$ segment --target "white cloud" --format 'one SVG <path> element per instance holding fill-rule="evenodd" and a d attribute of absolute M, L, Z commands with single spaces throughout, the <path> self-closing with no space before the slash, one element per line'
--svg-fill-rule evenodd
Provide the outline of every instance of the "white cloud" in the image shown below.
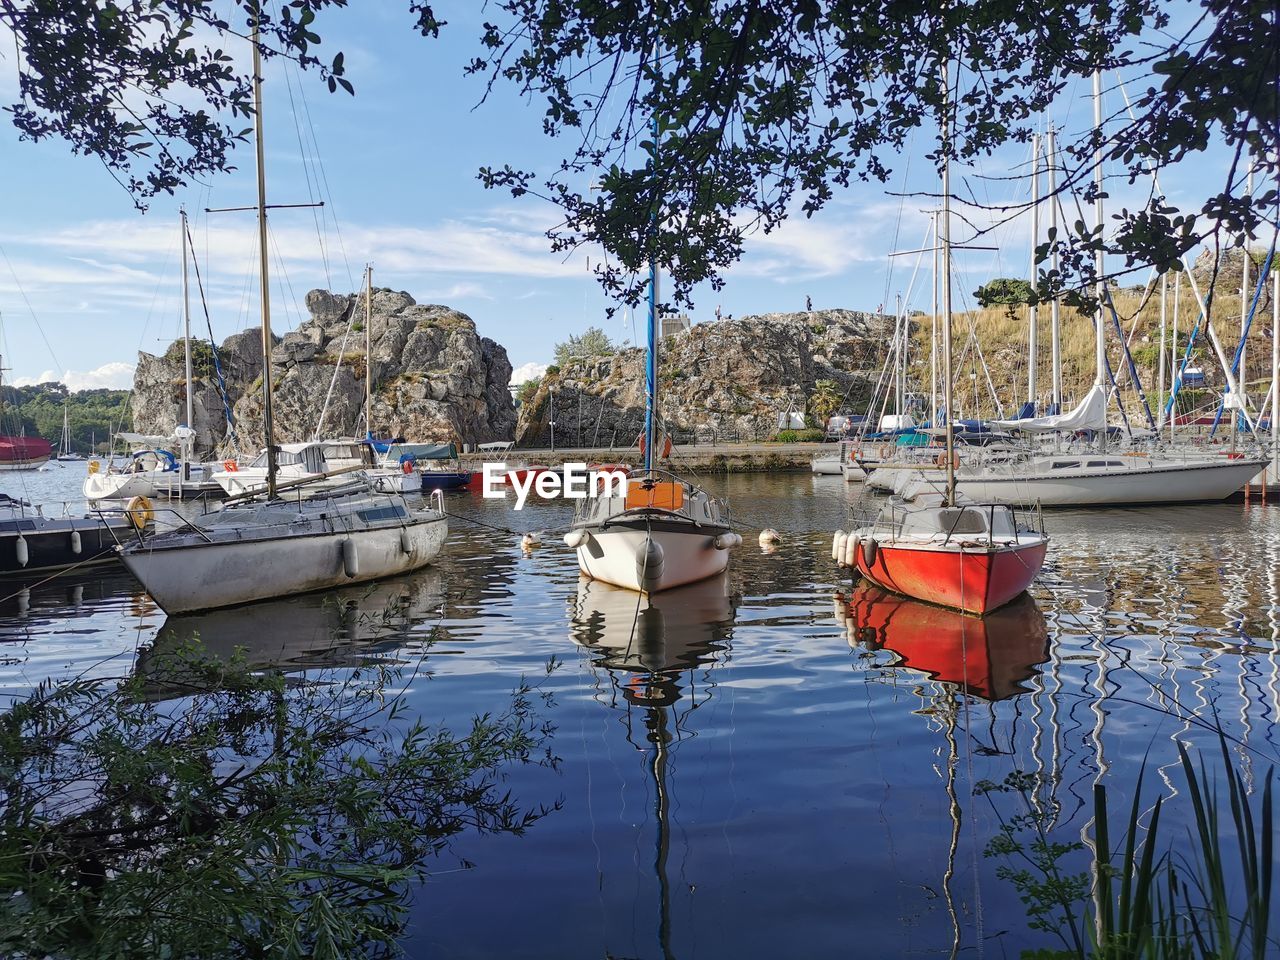
<path fill-rule="evenodd" d="M 89 371 L 80 371 L 66 370 L 59 376 L 55 370 L 50 369 L 44 371 L 36 377 L 21 377 L 14 381 L 14 386 L 27 386 L 56 381 L 63 383 L 72 392 L 93 389 L 107 388 L 112 389 L 128 389 L 132 387 L 135 365 L 119 361 L 111 361 Z"/>
<path fill-rule="evenodd" d="M 518 386 L 530 380 L 543 377 L 549 365 L 543 363 L 527 362 L 517 367 L 513 370 L 510 382 L 512 386 Z"/>

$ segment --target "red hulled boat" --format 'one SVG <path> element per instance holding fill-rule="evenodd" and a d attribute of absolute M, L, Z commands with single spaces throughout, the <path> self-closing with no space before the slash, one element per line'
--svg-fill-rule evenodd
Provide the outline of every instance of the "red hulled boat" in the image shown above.
<path fill-rule="evenodd" d="M 846 533 L 837 531 L 833 545 L 833 557 L 884 589 L 929 603 L 981 616 L 1009 603 L 1028 589 L 1044 562 L 1049 537 L 1019 522 L 1011 506 L 948 502 L 942 496 L 927 495 L 910 502 L 890 500 L 874 523 Z"/>
<path fill-rule="evenodd" d="M 21 470 L 37 468 L 49 460 L 53 453 L 53 445 L 42 437 L 29 437 L 0 435 L 0 470 Z"/>

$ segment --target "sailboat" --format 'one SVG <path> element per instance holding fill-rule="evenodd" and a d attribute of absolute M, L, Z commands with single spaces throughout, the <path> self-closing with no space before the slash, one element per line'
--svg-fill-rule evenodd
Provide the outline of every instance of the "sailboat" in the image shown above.
<path fill-rule="evenodd" d="M 69 411 L 67 406 L 64 402 L 64 422 L 56 458 L 57 462 L 80 462 L 86 459 L 83 455 L 73 452 L 72 448 L 71 431 L 69 425 Z"/>
<path fill-rule="evenodd" d="M 182 209 L 180 213 L 185 362 L 185 423 L 177 427 L 172 437 L 122 433 L 116 435 L 132 447 L 130 459 L 118 470 L 109 463 L 105 471 L 96 463 L 91 463 L 82 490 L 86 499 L 92 502 L 104 500 L 130 500 L 135 497 L 162 498 L 176 500 L 222 495 L 222 487 L 207 473 L 203 464 L 193 462 L 195 432 L 192 427 L 194 395 L 188 258 L 193 256 L 186 211 Z"/>
<path fill-rule="evenodd" d="M 1043 532 L 1021 522 L 1010 506 L 970 501 L 956 493 L 957 456 L 954 430 L 945 431 L 945 487 L 940 494 L 928 493 L 909 501 L 896 497 L 889 499 L 873 522 L 849 532 L 837 531 L 833 541 L 833 558 L 882 588 L 923 601 L 981 616 L 1012 601 L 1027 589 L 1043 564 L 1049 539 Z M 948 412 L 953 410 L 950 180 L 949 161 L 950 120 L 949 79 L 944 72 L 944 117 L 942 123 L 942 206 L 939 236 L 943 268 L 943 405 Z"/>
<path fill-rule="evenodd" d="M 403 499 L 372 495 L 368 492 L 307 499 L 296 485 L 283 485 L 297 494 L 296 500 L 282 497 L 277 485 L 277 448 L 274 437 L 266 190 L 262 123 L 261 52 L 256 21 L 252 38 L 253 55 L 259 258 L 263 371 L 266 500 L 234 501 L 190 524 L 130 541 L 120 549 L 123 562 L 167 614 L 197 612 L 383 578 L 426 566 L 438 555 L 448 532 L 441 498 L 435 497 L 434 507 L 411 508 Z"/>
<path fill-rule="evenodd" d="M 1032 453 L 1018 460 L 994 465 L 978 463 L 960 470 L 956 482 L 959 493 L 976 499 L 1005 504 L 1036 502 L 1043 506 L 1094 506 L 1220 501 L 1240 490 L 1266 468 L 1270 460 L 1264 456 L 1145 453 L 1141 451 L 1108 451 L 1108 373 L 1104 313 L 1107 296 L 1103 252 L 1096 252 L 1095 383 L 1075 409 L 1063 414 L 996 421 L 993 425 L 1031 435 L 1061 434 L 1081 430 L 1094 431 L 1099 438 L 1097 450 L 1088 454 Z M 1097 146 L 1094 159 L 1095 221 L 1098 231 L 1104 227 L 1102 145 Z M 1210 336 L 1227 380 L 1228 399 L 1239 398 L 1236 381 L 1211 327 Z M 1100 74 L 1095 72 L 1093 86 L 1094 123 L 1100 129 L 1102 121 Z M 913 484 L 903 489 L 904 496 L 937 488 L 931 478 L 916 476 Z"/>
<path fill-rule="evenodd" d="M 742 537 L 731 530 L 727 506 L 693 484 L 655 466 L 659 436 L 657 427 L 658 405 L 658 273 L 656 260 L 650 260 L 649 276 L 646 361 L 645 422 L 642 438 L 643 472 L 639 477 L 627 477 L 621 495 L 602 495 L 598 490 L 579 502 L 573 525 L 563 541 L 576 552 L 582 574 L 647 595 L 716 576 L 727 568 L 731 550 L 742 543 Z M 658 137 L 656 121 L 653 125 L 653 150 L 657 150 Z M 670 449 L 670 440 L 666 437 L 664 453 Z"/>

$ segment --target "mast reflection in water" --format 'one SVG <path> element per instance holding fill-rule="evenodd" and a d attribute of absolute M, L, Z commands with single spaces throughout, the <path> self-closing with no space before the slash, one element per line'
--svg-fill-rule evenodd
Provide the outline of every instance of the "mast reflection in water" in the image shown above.
<path fill-rule="evenodd" d="M 887 650 L 895 656 L 893 667 L 904 666 L 928 676 L 921 693 L 927 700 L 926 711 L 939 722 L 947 744 L 944 778 L 951 829 L 941 888 L 953 934 L 949 957 L 955 960 L 964 946 L 964 927 L 953 887 L 964 813 L 957 781 L 961 752 L 957 731 L 963 719 L 966 759 L 971 761 L 974 748 L 969 705 L 973 697 L 994 704 L 1032 691 L 1025 684 L 1049 658 L 1048 630 L 1044 614 L 1027 594 L 981 619 L 909 599 L 863 582 L 848 595 L 835 595 L 835 619 L 844 625 L 852 649 Z"/>
<path fill-rule="evenodd" d="M 645 755 L 654 790 L 655 846 L 653 867 L 658 887 L 658 945 L 664 958 L 672 958 L 671 887 L 668 874 L 671 840 L 672 783 L 669 778 L 669 759 L 684 737 L 693 733 L 687 726 L 691 714 L 712 698 L 715 686 L 709 671 L 731 637 L 735 608 L 724 574 L 696 584 L 646 596 L 585 578 L 580 579 L 576 596 L 570 600 L 571 639 L 594 654 L 593 663 L 608 673 L 611 707 L 622 710 L 628 742 Z"/>

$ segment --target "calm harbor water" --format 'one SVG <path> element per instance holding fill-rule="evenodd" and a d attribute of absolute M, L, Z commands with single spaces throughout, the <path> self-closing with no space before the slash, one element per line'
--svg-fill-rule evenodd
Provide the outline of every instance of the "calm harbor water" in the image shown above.
<path fill-rule="evenodd" d="M 28 588 L 0 580 L 0 692 L 16 695 L 48 676 L 146 671 L 150 648 L 198 634 L 213 647 L 246 646 L 251 661 L 307 671 L 372 655 L 427 656 L 427 669 L 411 675 L 408 703 L 427 721 L 461 725 L 473 714 L 499 710 L 524 676 L 552 694 L 555 765 L 512 769 L 507 786 L 524 805 L 561 804 L 522 837 L 460 837 L 418 893 L 405 946 L 409 956 L 470 957 L 1012 956 L 1035 943 L 1016 893 L 982 853 L 1014 799 L 979 795 L 975 785 L 1020 770 L 1040 774 L 1040 792 L 1059 801 L 1056 830 L 1074 840 L 1089 826 L 1092 786 L 1101 778 L 1122 811 L 1145 758 L 1148 794 L 1183 792 L 1175 740 L 1215 750 L 1217 741 L 1195 718 L 1216 719 L 1241 742 L 1237 761 L 1256 784 L 1279 753 L 1280 510 L 1236 505 L 1047 514 L 1051 558 L 1031 597 L 984 623 L 851 586 L 829 560 L 830 536 L 861 488 L 834 477 L 741 475 L 706 482 L 729 497 L 747 540 L 725 578 L 640 603 L 634 595 L 580 580 L 571 553 L 552 532 L 531 556 L 522 555 L 516 537 L 462 519 L 524 530 L 559 531 L 571 515 L 564 504 L 532 503 L 521 513 L 465 493 L 447 500 L 457 518 L 440 564 L 415 577 L 208 616 L 167 620 L 121 568 L 103 568 Z M 80 466 L 5 479 L 5 492 L 46 501 L 77 498 Z M 786 541 L 772 554 L 754 545 L 760 525 L 779 528 Z M 1186 819 L 1178 797 L 1164 815 Z"/>

